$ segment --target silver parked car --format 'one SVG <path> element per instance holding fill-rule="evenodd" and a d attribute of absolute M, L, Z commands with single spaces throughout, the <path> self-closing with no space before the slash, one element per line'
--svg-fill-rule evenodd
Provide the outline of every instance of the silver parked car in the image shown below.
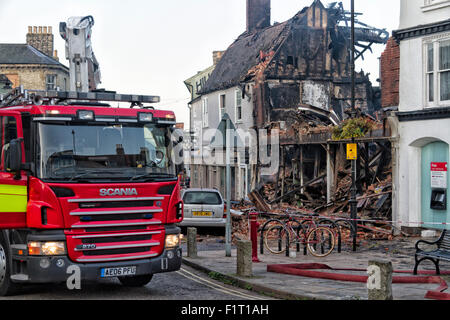
<path fill-rule="evenodd" d="M 182 226 L 201 227 L 225 227 L 226 223 L 225 204 L 221 194 L 218 190 L 212 189 L 200 189 L 193 188 L 182 190 L 181 196 L 184 203 L 184 220 L 178 225 Z"/>

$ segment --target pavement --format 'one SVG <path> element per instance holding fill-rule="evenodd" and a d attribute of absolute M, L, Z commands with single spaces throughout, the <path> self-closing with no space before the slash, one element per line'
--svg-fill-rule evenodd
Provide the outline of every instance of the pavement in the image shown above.
<path fill-rule="evenodd" d="M 353 252 L 350 246 L 343 246 L 341 254 L 336 251 L 324 258 L 317 258 L 309 254 L 305 256 L 302 252 L 297 252 L 295 257 L 288 257 L 284 254 L 278 255 L 271 254 L 266 251 L 261 255 L 258 246 L 258 253 L 259 263 L 252 262 L 252 277 L 241 277 L 236 275 L 236 248 L 232 246 L 231 257 L 226 257 L 224 242 L 215 238 L 203 239 L 197 246 L 198 258 L 187 257 L 186 243 L 183 249 L 183 263 L 206 273 L 212 278 L 274 298 L 289 300 L 368 300 L 367 284 L 360 282 L 340 281 L 272 272 L 268 271 L 267 265 L 314 264 L 325 264 L 334 269 L 360 269 L 360 271 L 351 271 L 345 270 L 331 271 L 338 274 L 367 276 L 366 271 L 370 260 L 387 260 L 392 262 L 394 270 L 411 271 L 400 276 L 413 276 L 415 243 L 419 238 L 407 238 L 379 241 L 366 241 L 359 244 L 357 251 Z M 436 283 L 393 283 L 392 288 L 394 300 L 429 300 L 425 297 L 430 290 L 435 292 L 440 285 Z M 423 261 L 420 266 L 419 270 L 434 270 L 434 265 L 428 261 Z M 450 263 L 441 260 L 441 271 L 450 270 Z M 443 275 L 441 279 L 450 285 L 450 275 Z M 450 290 L 448 289 L 443 292 L 450 294 Z M 315 270 L 330 272 L 326 270 Z"/>

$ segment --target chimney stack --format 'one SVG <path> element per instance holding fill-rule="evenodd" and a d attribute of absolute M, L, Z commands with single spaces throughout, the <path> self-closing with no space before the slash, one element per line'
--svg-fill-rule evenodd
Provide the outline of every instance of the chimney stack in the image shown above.
<path fill-rule="evenodd" d="M 26 36 L 26 43 L 32 46 L 45 54 L 50 57 L 53 57 L 54 53 L 54 37 L 52 33 L 52 26 L 38 26 L 40 27 L 32 26 L 28 26 L 28 32 Z"/>
<path fill-rule="evenodd" d="M 250 33 L 271 26 L 271 0 L 247 0 L 247 32 Z"/>

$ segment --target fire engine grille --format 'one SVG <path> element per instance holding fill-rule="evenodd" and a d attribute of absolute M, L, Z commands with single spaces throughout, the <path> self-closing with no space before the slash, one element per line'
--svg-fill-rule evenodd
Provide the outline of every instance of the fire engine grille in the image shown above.
<path fill-rule="evenodd" d="M 83 251 L 83 255 L 88 256 L 94 256 L 111 255 L 124 254 L 137 253 L 141 253 L 150 251 L 151 247 L 140 247 L 138 248 L 133 248 L 113 249 L 109 249 L 93 251 Z"/>
<path fill-rule="evenodd" d="M 87 214 L 80 217 L 80 221 L 85 222 L 111 221 L 132 220 L 142 220 L 151 219 L 153 218 L 153 214 L 149 213 L 145 213 L 143 214 L 123 214 L 111 215 L 113 214 L 107 215 L 109 214 L 101 215 L 91 215 Z"/>
<path fill-rule="evenodd" d="M 140 241 L 151 240 L 153 235 L 149 234 L 144 234 L 142 235 L 118 236 L 105 237 L 101 237 L 95 238 L 96 237 L 82 239 L 82 243 L 85 244 L 92 244 L 112 242 L 123 242 Z"/>
<path fill-rule="evenodd" d="M 159 256 L 164 251 L 165 233 L 163 226 L 164 212 L 164 197 L 142 197 L 140 198 L 106 198 L 84 199 L 69 199 L 67 203 L 72 204 L 72 209 L 69 213 L 69 222 L 72 235 L 67 236 L 67 244 L 70 258 L 74 261 L 86 263 L 93 262 L 121 261 Z"/>
<path fill-rule="evenodd" d="M 74 261 L 87 262 L 107 261 L 109 260 L 114 261 L 136 259 L 143 257 L 156 256 L 163 250 L 165 233 L 163 230 L 148 231 L 121 232 L 102 234 L 87 234 L 67 236 L 68 247 L 73 249 L 69 250 L 69 254 Z"/>
<path fill-rule="evenodd" d="M 136 230 L 140 230 L 149 226 L 161 225 L 162 223 L 161 218 L 163 218 L 163 209 L 160 207 L 128 207 L 127 205 L 128 201 L 121 201 L 120 203 L 125 206 L 116 208 L 83 208 L 80 206 L 70 212 L 71 220 L 71 226 L 73 229 L 84 230 L 87 232 L 105 231 Z"/>
<path fill-rule="evenodd" d="M 116 208 L 139 207 L 152 207 L 154 204 L 154 200 L 131 200 L 129 201 L 114 201 L 100 202 L 102 201 L 96 202 L 80 202 L 79 204 L 79 208 L 83 209 L 106 208 Z"/>
<path fill-rule="evenodd" d="M 141 230 L 146 230 L 147 228 L 147 226 L 119 226 L 115 227 L 104 227 L 90 228 L 89 231 L 92 232 L 103 232 L 118 231 L 122 231 Z"/>

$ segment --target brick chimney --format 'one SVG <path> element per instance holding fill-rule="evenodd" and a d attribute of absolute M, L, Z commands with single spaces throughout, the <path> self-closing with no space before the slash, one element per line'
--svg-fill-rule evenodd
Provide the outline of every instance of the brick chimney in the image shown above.
<path fill-rule="evenodd" d="M 247 0 L 247 32 L 251 33 L 257 30 L 265 28 L 271 25 L 271 0 Z"/>
<path fill-rule="evenodd" d="M 54 51 L 54 37 L 52 33 L 52 26 L 42 26 L 36 27 L 28 26 L 28 32 L 26 36 L 26 43 L 32 46 L 45 54 L 50 57 L 53 57 Z"/>

